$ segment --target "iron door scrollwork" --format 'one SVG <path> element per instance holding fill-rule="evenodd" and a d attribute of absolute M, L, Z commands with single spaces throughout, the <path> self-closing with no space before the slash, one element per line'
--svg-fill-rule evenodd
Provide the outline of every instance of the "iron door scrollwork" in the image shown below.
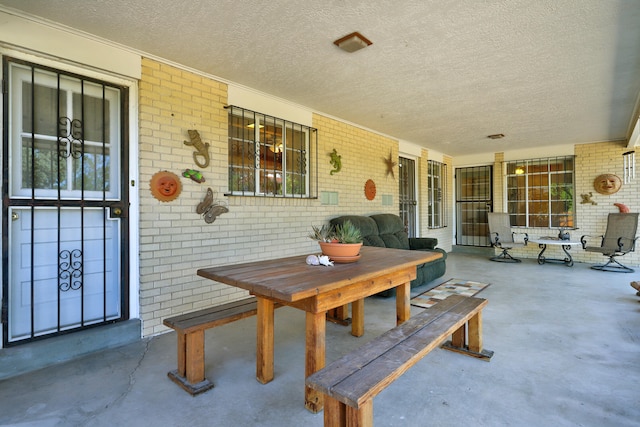
<path fill-rule="evenodd" d="M 82 250 L 76 249 L 71 251 L 67 250 L 64 250 L 59 253 L 59 290 L 65 292 L 71 290 L 77 290 L 82 288 L 83 275 Z"/>

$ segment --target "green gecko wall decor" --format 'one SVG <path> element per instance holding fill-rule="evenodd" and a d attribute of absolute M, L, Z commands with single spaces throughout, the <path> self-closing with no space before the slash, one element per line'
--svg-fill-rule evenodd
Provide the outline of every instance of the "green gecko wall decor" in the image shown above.
<path fill-rule="evenodd" d="M 331 158 L 330 163 L 334 168 L 334 169 L 330 171 L 330 175 L 332 175 L 335 173 L 340 172 L 342 166 L 341 165 L 341 157 L 337 152 L 335 147 L 330 155 Z"/>

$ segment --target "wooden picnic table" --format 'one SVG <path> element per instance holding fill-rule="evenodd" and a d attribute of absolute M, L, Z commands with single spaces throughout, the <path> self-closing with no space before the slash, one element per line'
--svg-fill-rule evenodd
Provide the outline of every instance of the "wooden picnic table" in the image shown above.
<path fill-rule="evenodd" d="M 364 298 L 392 288 L 396 288 L 396 299 L 397 325 L 410 318 L 410 281 L 416 278 L 416 266 L 443 256 L 439 253 L 414 250 L 406 250 L 371 247 L 361 247 L 361 257 L 357 262 L 348 264 L 336 264 L 331 267 L 306 265 L 307 255 L 199 269 L 197 275 L 216 281 L 247 290 L 257 298 L 257 381 L 267 383 L 273 379 L 274 327 L 274 304 L 278 303 L 300 309 L 306 312 L 305 378 L 324 367 L 325 355 L 326 311 L 352 303 L 352 334 L 360 337 L 364 332 Z M 305 407 L 315 413 L 323 409 L 323 394 L 305 386 Z"/>

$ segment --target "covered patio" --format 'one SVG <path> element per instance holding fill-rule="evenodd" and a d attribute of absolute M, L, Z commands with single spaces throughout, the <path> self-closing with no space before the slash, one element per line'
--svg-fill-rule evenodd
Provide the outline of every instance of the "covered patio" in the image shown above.
<path fill-rule="evenodd" d="M 484 343 L 496 353 L 489 363 L 436 349 L 376 397 L 374 418 L 376 426 L 461 425 L 492 426 L 635 426 L 640 418 L 640 399 L 637 392 L 640 381 L 640 299 L 629 285 L 640 273 L 626 274 L 593 271 L 589 264 L 577 262 L 573 267 L 549 264 L 541 265 L 529 258 L 518 264 L 498 264 L 488 261 L 488 256 L 453 251 L 448 257 L 446 275 L 428 286 L 453 278 L 470 279 L 492 284 L 477 296 L 490 300 L 484 312 Z M 216 387 L 193 398 L 168 379 L 166 373 L 176 367 L 176 342 L 174 332 L 143 339 L 136 343 L 95 354 L 0 382 L 0 425 L 39 426 L 103 426 L 122 425 L 153 426 L 323 426 L 323 414 L 313 414 L 304 409 L 304 312 L 286 307 L 276 311 L 275 336 L 275 380 L 263 386 L 255 380 L 255 316 L 206 332 L 206 374 Z M 365 335 L 357 339 L 345 327 L 333 324 L 327 326 L 327 363 L 395 326 L 394 300 L 372 297 L 365 300 Z M 416 288 L 412 296 L 427 289 Z"/>

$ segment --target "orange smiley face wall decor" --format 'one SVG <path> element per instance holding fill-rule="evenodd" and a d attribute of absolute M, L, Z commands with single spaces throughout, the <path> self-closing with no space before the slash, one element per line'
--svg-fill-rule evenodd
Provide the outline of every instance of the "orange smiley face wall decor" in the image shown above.
<path fill-rule="evenodd" d="M 598 193 L 607 195 L 614 194 L 619 191 L 622 185 L 622 181 L 617 175 L 613 174 L 603 174 L 596 177 L 594 181 L 594 188 Z"/>
<path fill-rule="evenodd" d="M 162 202 L 168 202 L 176 199 L 181 192 L 181 185 L 180 178 L 174 173 L 167 171 L 160 171 L 153 175 L 150 182 L 150 186 L 151 192 L 154 197 Z"/>

